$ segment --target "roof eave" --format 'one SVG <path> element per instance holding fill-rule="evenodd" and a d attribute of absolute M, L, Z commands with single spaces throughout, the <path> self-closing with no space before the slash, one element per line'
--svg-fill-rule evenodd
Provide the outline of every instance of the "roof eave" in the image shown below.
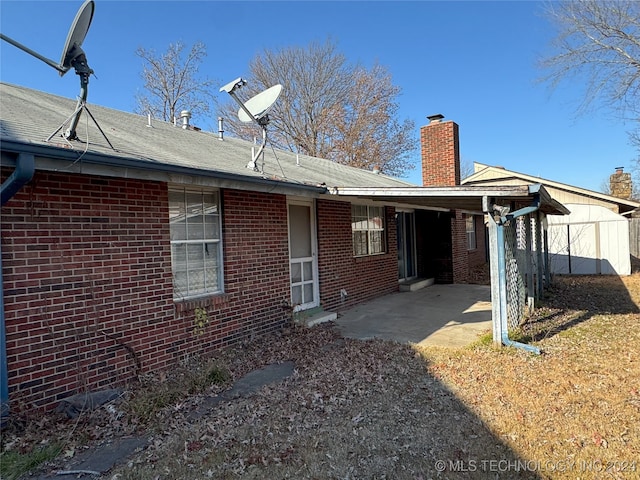
<path fill-rule="evenodd" d="M 1 143 L 2 165 L 7 166 L 14 163 L 14 157 L 21 153 L 33 154 L 36 158 L 36 162 L 47 159 L 57 161 L 78 162 L 80 152 L 82 166 L 93 165 L 111 168 L 124 172 L 130 170 L 161 172 L 170 175 L 207 177 L 229 182 L 239 185 L 246 185 L 247 189 L 252 186 L 259 190 L 273 191 L 277 189 L 285 191 L 305 191 L 309 193 L 318 194 L 326 193 L 326 187 L 253 176 L 232 173 L 210 169 L 206 169 L 170 164 L 123 155 L 117 156 L 88 151 L 82 153 L 77 150 L 10 140 L 2 139 Z M 79 173 L 70 170 L 69 173 Z"/>

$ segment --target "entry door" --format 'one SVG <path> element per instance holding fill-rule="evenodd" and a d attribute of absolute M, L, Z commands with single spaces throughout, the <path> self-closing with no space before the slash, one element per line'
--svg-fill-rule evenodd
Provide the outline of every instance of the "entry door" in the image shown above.
<path fill-rule="evenodd" d="M 416 277 L 415 229 L 415 214 L 412 212 L 405 212 L 399 211 L 397 214 L 397 239 L 398 261 L 398 277 L 400 281 L 408 280 Z"/>
<path fill-rule="evenodd" d="M 312 201 L 296 201 L 290 200 L 288 204 L 289 232 L 290 269 L 291 289 L 291 300 L 295 312 L 319 306 L 317 273 L 317 262 L 315 232 L 315 219 Z"/>

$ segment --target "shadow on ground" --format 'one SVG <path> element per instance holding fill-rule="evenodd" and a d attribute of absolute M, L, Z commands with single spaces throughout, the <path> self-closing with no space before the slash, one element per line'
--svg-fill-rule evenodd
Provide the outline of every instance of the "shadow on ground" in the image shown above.
<path fill-rule="evenodd" d="M 612 275 L 601 276 L 554 276 L 552 285 L 545 293 L 544 299 L 531 318 L 524 324 L 524 331 L 534 340 L 552 336 L 584 322 L 596 315 L 619 314 L 640 314 L 640 308 L 634 300 L 625 283 L 621 277 Z"/>
<path fill-rule="evenodd" d="M 539 479 L 540 459 L 522 459 L 446 387 L 429 373 L 424 359 L 411 346 L 390 341 L 344 339 L 331 324 L 295 330 L 290 335 L 265 337 L 244 346 L 218 353 L 220 362 L 227 364 L 238 382 L 249 373 L 268 365 L 286 364 L 287 368 L 277 370 L 286 373 L 254 388 L 241 388 L 239 396 L 217 393 L 189 397 L 158 413 L 155 427 L 139 427 L 134 435 L 152 439 L 142 451 L 111 453 L 113 465 L 92 478 L 128 480 L 195 478 L 289 478 L 308 479 L 371 478 L 420 479 L 433 478 L 454 479 Z M 74 459 L 67 459 L 49 467 L 39 479 L 63 478 L 54 474 L 59 470 L 94 469 L 90 462 L 80 464 Z"/>

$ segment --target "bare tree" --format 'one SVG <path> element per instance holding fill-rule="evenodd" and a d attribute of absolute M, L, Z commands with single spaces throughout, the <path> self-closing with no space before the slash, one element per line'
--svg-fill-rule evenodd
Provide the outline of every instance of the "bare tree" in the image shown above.
<path fill-rule="evenodd" d="M 464 179 L 474 174 L 475 172 L 474 162 L 465 158 L 461 158 L 460 175 L 460 179 Z"/>
<path fill-rule="evenodd" d="M 409 161 L 410 154 L 417 148 L 413 121 L 399 121 L 397 99 L 401 90 L 392 83 L 391 75 L 379 64 L 370 69 L 348 64 L 346 59 L 330 40 L 323 44 L 313 43 L 305 48 L 293 47 L 275 51 L 267 50 L 254 58 L 250 64 L 246 97 L 279 83 L 283 85 L 283 91 L 270 116 L 269 134 L 272 142 L 277 147 L 362 168 L 378 167 L 382 173 L 399 176 L 414 166 Z M 235 113 L 237 104 L 229 102 L 222 109 L 228 131 L 243 138 L 251 138 L 257 134 L 253 124 L 240 124 Z"/>
<path fill-rule="evenodd" d="M 210 111 L 210 103 L 215 103 L 216 98 L 213 94 L 217 81 L 211 79 L 198 77 L 199 67 L 206 56 L 206 49 L 204 43 L 196 42 L 187 53 L 183 42 L 177 42 L 169 45 L 168 49 L 162 56 L 158 56 L 155 51 L 139 47 L 134 53 L 143 60 L 143 69 L 141 74 L 146 92 L 136 95 L 136 113 L 145 114 L 150 113 L 156 118 L 171 122 L 181 110 L 189 110 L 194 118 Z"/>
<path fill-rule="evenodd" d="M 540 63 L 549 73 L 545 78 L 554 88 L 564 81 L 577 80 L 580 84 L 586 82 L 584 95 L 577 113 L 584 113 L 595 103 L 636 122 L 640 120 L 640 2 L 633 0 L 580 0 L 576 1 L 553 1 L 548 3 L 546 11 L 548 18 L 556 25 L 558 34 L 553 43 L 557 52 Z M 640 128 L 629 132 L 631 142 L 640 148 Z M 640 157 L 634 161 L 636 184 L 640 183 Z"/>
<path fill-rule="evenodd" d="M 586 108 L 596 100 L 603 100 L 607 106 L 617 109 L 622 108 L 630 108 L 633 113 L 638 114 L 637 100 L 640 93 L 640 2 L 625 0 L 608 1 L 598 0 L 571 1 L 549 2 L 546 12 L 548 16 L 556 25 L 558 34 L 553 43 L 558 53 L 543 60 L 541 65 L 550 72 L 546 78 L 555 86 L 565 80 L 576 79 L 587 82 L 582 108 Z"/>

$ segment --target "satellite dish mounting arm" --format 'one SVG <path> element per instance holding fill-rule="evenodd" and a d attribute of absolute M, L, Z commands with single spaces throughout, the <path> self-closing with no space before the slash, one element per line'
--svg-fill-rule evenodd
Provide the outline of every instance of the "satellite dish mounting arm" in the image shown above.
<path fill-rule="evenodd" d="M 0 32 L 0 39 L 1 39 L 11 44 L 29 54 L 42 61 L 51 67 L 55 69 L 62 75 L 66 72 L 59 64 L 45 57 L 34 51 L 5 35 Z"/>
<path fill-rule="evenodd" d="M 257 164 L 257 160 L 263 152 L 267 142 L 267 131 L 266 127 L 269 121 L 268 115 L 257 119 L 241 101 L 237 96 L 234 91 L 235 89 L 228 92 L 230 96 L 234 99 L 245 113 L 256 123 L 261 127 L 262 133 L 262 143 L 259 148 L 258 151 L 253 153 L 251 162 L 247 166 L 247 168 L 251 168 L 255 171 L 259 171 Z"/>
<path fill-rule="evenodd" d="M 42 61 L 59 72 L 60 76 L 64 76 L 73 66 L 76 74 L 80 76 L 81 91 L 75 112 L 46 140 L 48 141 L 69 122 L 69 127 L 62 137 L 68 140 L 77 140 L 76 128 L 82 111 L 85 109 L 113 150 L 113 147 L 91 113 L 86 106 L 89 78 L 94 72 L 88 65 L 85 53 L 81 47 L 91 24 L 95 7 L 94 0 L 85 0 L 79 9 L 69 30 L 59 63 L 54 62 L 14 40 L 0 33 L 0 38 Z"/>
<path fill-rule="evenodd" d="M 235 91 L 248 83 L 243 78 L 238 78 L 219 89 L 228 93 L 240 107 L 239 116 L 240 120 L 244 122 L 248 122 L 252 121 L 259 125 L 262 130 L 262 143 L 257 152 L 252 153 L 252 160 L 246 167 L 258 171 L 256 163 L 257 160 L 263 152 L 267 142 L 267 126 L 270 120 L 268 113 L 278 97 L 282 88 L 282 85 L 276 85 L 253 97 L 245 104 L 237 96 Z M 243 118 L 243 113 L 247 118 Z"/>
<path fill-rule="evenodd" d="M 84 50 L 75 44 L 69 55 L 73 57 L 72 58 L 69 63 L 74 68 L 76 73 L 80 78 L 80 95 L 77 103 L 76 110 L 73 115 L 69 127 L 64 134 L 64 137 L 68 140 L 77 140 L 76 128 L 79 121 L 82 110 L 87 109 L 86 104 L 88 93 L 89 76 L 95 72 L 89 67 Z"/>

